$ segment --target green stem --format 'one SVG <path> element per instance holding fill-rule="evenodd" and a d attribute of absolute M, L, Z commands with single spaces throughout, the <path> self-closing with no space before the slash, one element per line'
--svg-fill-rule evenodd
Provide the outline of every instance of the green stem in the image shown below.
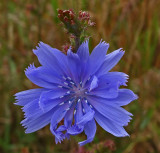
<path fill-rule="evenodd" d="M 75 36 L 75 48 L 74 52 L 76 53 L 80 45 L 80 36 Z"/>

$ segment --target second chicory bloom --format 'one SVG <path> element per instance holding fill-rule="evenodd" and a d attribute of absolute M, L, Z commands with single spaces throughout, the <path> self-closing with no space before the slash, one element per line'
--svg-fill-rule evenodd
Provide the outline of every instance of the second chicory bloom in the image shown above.
<path fill-rule="evenodd" d="M 26 76 L 35 84 L 42 88 L 28 90 L 20 92 L 15 95 L 17 100 L 17 105 L 23 106 L 25 118 L 21 123 L 26 129 L 26 133 L 31 133 L 40 129 L 49 124 L 50 124 L 50 129 L 55 138 L 56 143 L 60 142 L 71 135 L 76 135 L 81 133 L 84 131 L 88 138 L 78 144 L 82 145 L 91 142 L 94 138 L 96 131 L 96 122 L 105 130 L 115 136 L 120 137 L 128 136 L 128 134 L 122 126 L 126 126 L 131 119 L 132 114 L 121 107 L 138 98 L 130 89 L 119 89 L 120 85 L 126 86 L 126 84 L 128 77 L 125 73 L 119 72 L 109 72 L 118 62 L 125 52 L 120 49 L 106 55 L 109 46 L 110 45 L 104 42 L 100 42 L 89 55 L 88 40 L 81 45 L 76 53 L 73 53 L 70 48 L 66 55 L 57 49 L 52 48 L 48 45 L 41 42 L 39 43 L 39 47 L 33 51 L 37 57 L 42 66 L 36 68 L 33 64 L 28 67 L 25 72 Z"/>

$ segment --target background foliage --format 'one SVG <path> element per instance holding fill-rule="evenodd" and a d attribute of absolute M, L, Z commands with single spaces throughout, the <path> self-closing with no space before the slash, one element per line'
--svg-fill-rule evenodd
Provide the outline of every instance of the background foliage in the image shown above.
<path fill-rule="evenodd" d="M 30 0 L 1 0 L 0 3 L 0 153 L 64 153 L 73 152 L 103 153 L 111 152 L 120 153 L 156 153 L 160 152 L 160 68 L 160 0 L 154 0 L 89 0 Z M 34 61 L 36 66 L 39 65 L 37 58 L 33 55 L 32 50 L 37 44 L 41 40 L 55 48 L 62 49 L 62 45 L 69 41 L 68 36 L 64 31 L 57 18 L 57 8 L 64 9 L 72 8 L 76 11 L 83 10 L 89 11 L 97 25 L 88 32 L 91 36 L 90 43 L 90 50 L 99 42 L 101 38 L 110 43 L 109 52 L 121 47 L 127 52 L 114 70 L 122 71 L 130 75 L 128 86 L 139 96 L 138 101 L 135 101 L 125 108 L 134 114 L 133 120 L 126 128 L 131 137 L 117 138 L 107 133 L 98 126 L 98 130 L 94 142 L 81 148 L 78 147 L 77 142 L 85 138 L 85 135 L 72 137 L 70 141 L 65 141 L 61 144 L 55 145 L 54 138 L 50 132 L 48 126 L 39 131 L 32 134 L 25 134 L 23 127 L 19 124 L 23 117 L 20 107 L 13 105 L 14 101 L 13 95 L 17 92 L 37 87 L 28 80 L 24 74 L 24 70 L 28 65 Z"/>

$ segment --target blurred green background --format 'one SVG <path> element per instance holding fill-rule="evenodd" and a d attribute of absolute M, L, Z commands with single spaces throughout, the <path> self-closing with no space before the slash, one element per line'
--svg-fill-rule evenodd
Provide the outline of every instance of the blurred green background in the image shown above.
<path fill-rule="evenodd" d="M 89 153 L 105 153 L 109 152 L 122 153 L 160 153 L 160 0 L 154 0 L 87 0 L 11 0 L 1 0 L 0 3 L 0 153 Z M 12 104 L 15 102 L 13 95 L 17 92 L 37 87 L 25 77 L 24 70 L 29 64 L 34 62 L 37 67 L 39 64 L 37 58 L 33 55 L 32 50 L 40 40 L 56 48 L 61 49 L 63 45 L 69 41 L 68 36 L 64 31 L 57 17 L 57 8 L 62 9 L 73 9 L 77 12 L 80 10 L 88 10 L 97 26 L 89 29 L 88 33 L 91 35 L 90 44 L 91 51 L 101 38 L 110 43 L 109 52 L 121 47 L 126 51 L 124 56 L 114 70 L 122 71 L 129 74 L 130 78 L 128 84 L 129 88 L 133 90 L 139 96 L 138 100 L 133 102 L 124 108 L 134 114 L 133 119 L 126 129 L 131 137 L 121 138 L 117 138 L 105 132 L 102 128 L 98 126 L 97 134 L 93 142 L 83 147 L 79 148 L 77 142 L 85 139 L 84 134 L 79 136 L 73 137 L 69 141 L 65 141 L 61 144 L 55 145 L 54 137 L 50 132 L 48 126 L 32 134 L 25 134 L 20 122 L 24 118 L 20 108 Z"/>

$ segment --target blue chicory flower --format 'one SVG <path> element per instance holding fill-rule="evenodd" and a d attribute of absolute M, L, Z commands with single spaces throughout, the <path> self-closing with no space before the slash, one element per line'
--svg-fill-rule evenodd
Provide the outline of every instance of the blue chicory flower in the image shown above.
<path fill-rule="evenodd" d="M 121 107 L 138 98 L 130 89 L 120 89 L 120 85 L 126 86 L 126 84 L 128 77 L 125 73 L 119 72 L 109 72 L 118 62 L 120 60 L 124 53 L 121 48 L 111 53 L 106 55 L 109 45 L 109 44 L 101 41 L 94 49 L 90 55 L 89 54 L 88 41 L 86 41 L 78 49 L 77 53 L 73 53 L 70 48 L 66 55 L 57 49 L 52 48 L 48 45 L 41 42 L 39 43 L 39 47 L 33 51 L 42 66 L 36 68 L 32 63 L 25 71 L 26 76 L 35 84 L 41 87 L 41 88 L 23 91 L 15 94 L 17 101 L 17 105 L 23 106 L 22 109 L 26 118 L 21 123 L 26 129 L 26 133 L 31 133 L 40 129 L 49 124 L 50 124 L 50 130 L 55 137 L 56 143 L 60 142 L 71 135 L 76 135 L 81 133 L 84 131 L 87 136 L 87 139 L 79 143 L 81 146 L 93 141 L 96 131 L 96 122 L 105 130 L 115 136 L 120 137 L 128 136 L 128 135 L 123 126 L 126 126 L 131 119 L 132 114 Z"/>

